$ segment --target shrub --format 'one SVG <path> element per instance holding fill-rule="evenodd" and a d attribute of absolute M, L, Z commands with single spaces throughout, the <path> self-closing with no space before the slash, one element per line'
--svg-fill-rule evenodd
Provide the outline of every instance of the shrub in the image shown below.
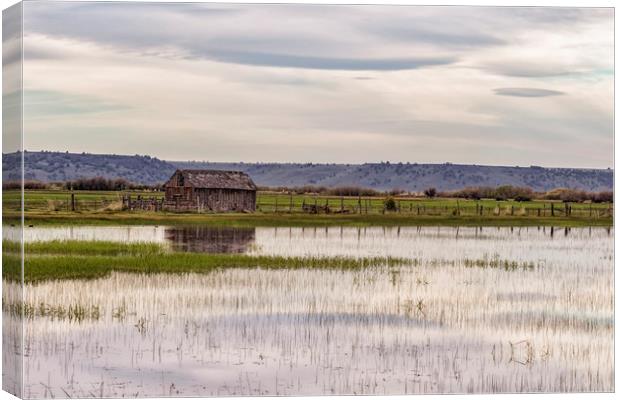
<path fill-rule="evenodd" d="M 20 181 L 4 181 L 2 186 L 3 188 L 3 190 L 8 190 L 21 189 L 21 185 Z"/>
<path fill-rule="evenodd" d="M 431 187 L 424 190 L 424 195 L 430 198 L 432 198 L 436 196 L 437 192 L 436 188 L 432 187 Z"/>
<path fill-rule="evenodd" d="M 397 210 L 397 206 L 395 201 L 394 198 L 390 197 L 388 197 L 384 202 L 384 204 L 385 210 L 390 211 L 395 211 Z"/>
<path fill-rule="evenodd" d="M 318 194 L 334 196 L 376 196 L 381 195 L 381 192 L 373 189 L 357 186 L 341 186 L 329 188 L 324 186 L 305 185 L 301 186 L 288 187 L 282 186 L 277 187 L 259 186 L 258 191 L 270 191 L 287 193 L 290 192 L 297 194 L 317 193 Z"/>
<path fill-rule="evenodd" d="M 336 187 L 325 190 L 325 194 L 329 195 L 340 196 L 375 196 L 380 194 L 380 192 L 376 190 L 368 188 L 357 186 L 339 186 L 341 187 Z"/>
<path fill-rule="evenodd" d="M 521 194 L 516 196 L 515 196 L 514 200 L 518 202 L 532 201 L 532 196 L 530 196 Z"/>
<path fill-rule="evenodd" d="M 41 189 L 47 189 L 49 185 L 43 182 L 33 180 L 24 181 L 24 189 L 36 190 Z M 10 190 L 21 189 L 20 181 L 8 181 L 3 183 L 3 190 Z"/>
<path fill-rule="evenodd" d="M 543 197 L 548 200 L 559 200 L 565 202 L 582 202 L 590 198 L 585 191 L 581 190 L 577 190 L 565 188 L 558 188 L 547 192 Z"/>
<path fill-rule="evenodd" d="M 406 193 L 405 189 L 395 188 L 387 192 L 390 196 L 397 196 Z"/>
<path fill-rule="evenodd" d="M 613 198 L 613 192 L 609 191 L 601 191 L 603 192 L 593 193 L 591 195 L 591 200 L 596 203 L 602 203 L 604 202 L 613 203 L 614 199 Z"/>
<path fill-rule="evenodd" d="M 457 191 L 445 193 L 445 197 L 453 197 L 470 199 L 475 200 L 479 200 L 483 198 L 491 198 L 499 201 L 511 199 L 518 201 L 531 201 L 535 195 L 531 188 L 523 187 L 516 187 L 508 185 L 504 185 L 496 188 L 488 187 L 470 187 Z"/>
<path fill-rule="evenodd" d="M 65 189 L 84 190 L 125 190 L 138 188 L 137 186 L 122 178 L 112 179 L 108 179 L 101 177 L 95 177 L 91 178 L 82 178 L 72 181 L 65 182 Z M 144 188 L 144 184 L 140 187 Z"/>

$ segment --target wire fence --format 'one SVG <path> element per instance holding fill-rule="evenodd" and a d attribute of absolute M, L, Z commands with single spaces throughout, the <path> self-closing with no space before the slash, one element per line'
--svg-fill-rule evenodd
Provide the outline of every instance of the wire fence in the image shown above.
<path fill-rule="evenodd" d="M 613 216 L 613 204 L 609 203 L 600 204 L 568 203 L 546 201 L 518 202 L 510 201 L 437 199 L 433 200 L 413 198 L 396 198 L 391 201 L 386 197 L 369 197 L 302 195 L 259 193 L 257 199 L 257 211 L 263 213 L 347 214 L 404 214 L 424 216 L 497 216 L 576 217 L 601 218 Z M 59 212 L 118 211 L 124 209 L 123 193 L 98 196 L 92 194 L 84 195 L 77 193 L 46 197 L 26 198 L 24 204 L 24 211 Z M 21 200 L 17 198 L 4 198 L 3 209 L 9 211 L 19 211 L 21 207 Z M 147 200 L 161 200 L 163 196 L 162 192 L 141 197 Z"/>
<path fill-rule="evenodd" d="M 581 217 L 598 218 L 609 217 L 613 215 L 613 205 L 609 203 L 605 204 L 588 204 L 553 202 L 522 202 L 515 204 L 511 201 L 498 201 L 491 205 L 489 201 L 465 201 L 459 202 L 452 200 L 451 204 L 431 205 L 432 201 L 422 201 L 414 199 L 394 200 L 392 204 L 385 198 L 359 198 L 311 197 L 299 199 L 283 196 L 272 196 L 268 198 L 259 199 L 256 210 L 265 213 L 293 213 L 328 214 L 383 214 L 390 213 L 426 216 L 498 216 Z"/>

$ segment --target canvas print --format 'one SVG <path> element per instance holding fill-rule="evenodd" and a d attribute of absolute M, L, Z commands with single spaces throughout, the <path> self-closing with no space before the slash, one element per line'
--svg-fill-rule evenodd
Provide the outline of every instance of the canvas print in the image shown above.
<path fill-rule="evenodd" d="M 182 397 L 614 392 L 614 295 L 613 150 L 614 12 L 612 8 L 353 5 L 27 1 L 3 11 L 2 298 L 3 332 L 2 389 L 23 398 Z"/>

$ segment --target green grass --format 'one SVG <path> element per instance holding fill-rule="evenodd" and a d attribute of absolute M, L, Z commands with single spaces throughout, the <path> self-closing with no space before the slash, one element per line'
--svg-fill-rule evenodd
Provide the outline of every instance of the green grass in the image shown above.
<path fill-rule="evenodd" d="M 422 260 L 415 258 L 381 257 L 347 257 L 343 256 L 293 257 L 266 255 L 187 253 L 169 251 L 164 245 L 149 243 L 125 243 L 89 241 L 52 241 L 26 244 L 26 257 L 24 265 L 24 280 L 29 283 L 51 280 L 76 279 L 92 279 L 104 277 L 113 272 L 140 273 L 146 274 L 159 273 L 208 273 L 216 270 L 230 268 L 297 269 L 338 269 L 343 270 L 382 266 L 392 267 L 421 265 Z M 3 240 L 3 278 L 12 281 L 19 281 L 21 267 L 18 243 Z M 535 265 L 505 260 L 485 259 L 463 260 L 464 267 L 491 268 L 500 268 L 505 270 L 534 269 Z M 447 265 L 445 260 L 431 260 L 426 263 L 433 266 Z"/>
<path fill-rule="evenodd" d="M 545 208 L 549 209 L 552 203 L 559 209 L 563 209 L 563 204 L 557 201 L 537 200 L 526 202 L 518 202 L 510 200 L 502 201 L 497 201 L 493 199 L 471 200 L 448 198 L 439 198 L 395 197 L 403 211 L 417 211 L 417 207 L 434 209 L 438 212 L 443 208 L 454 209 L 458 206 L 465 209 L 475 209 L 476 204 L 488 210 L 498 206 L 502 208 L 510 207 L 532 209 Z M 360 197 L 352 196 L 341 197 L 337 196 L 309 195 L 290 195 L 285 193 L 263 192 L 257 192 L 257 207 L 264 212 L 274 212 L 277 203 L 279 212 L 289 211 L 291 204 L 293 208 L 299 211 L 303 203 L 309 204 L 328 205 L 334 209 L 339 209 L 341 204 L 346 208 L 352 209 L 359 206 Z M 66 190 L 25 190 L 25 200 L 26 211 L 43 211 L 49 209 L 49 202 L 63 202 L 67 205 L 71 197 L 71 192 Z M 140 195 L 147 198 L 153 197 L 162 198 L 164 192 L 126 191 L 73 191 L 79 206 L 80 202 L 91 203 L 105 201 L 120 201 L 123 194 L 129 194 L 134 198 Z M 3 210 L 19 210 L 21 196 L 19 190 L 5 190 L 3 194 Z M 362 207 L 365 208 L 367 204 L 375 212 L 379 212 L 382 208 L 385 197 L 381 196 L 361 197 Z M 606 210 L 608 205 L 602 203 L 594 204 L 575 203 L 571 205 L 575 211 L 584 210 Z"/>
<path fill-rule="evenodd" d="M 93 256 L 97 255 L 106 256 L 133 255 L 155 256 L 163 254 L 166 250 L 163 246 L 157 243 L 125 243 L 109 241 L 90 241 L 68 240 L 53 240 L 55 241 L 36 242 L 26 243 L 24 251 L 28 254 L 50 254 L 73 255 L 89 255 Z M 4 239 L 2 242 L 3 246 L 3 252 L 16 253 L 20 251 L 20 243 Z"/>
<path fill-rule="evenodd" d="M 69 212 L 64 204 L 68 204 L 70 193 L 66 191 L 40 190 L 25 191 L 25 219 L 27 225 L 117 225 L 121 224 L 178 225 L 206 224 L 232 226 L 370 226 L 374 225 L 429 226 L 555 226 L 564 227 L 593 226 L 613 226 L 613 206 L 608 204 L 593 204 L 571 203 L 572 215 L 565 216 L 565 204 L 558 202 L 544 201 L 518 202 L 512 201 L 447 199 L 407 198 L 396 198 L 401 212 L 383 213 L 383 197 L 362 198 L 362 214 L 359 213 L 359 201 L 357 197 L 344 197 L 342 203 L 349 214 L 308 214 L 301 212 L 301 204 L 329 204 L 332 210 L 340 210 L 340 197 L 328 196 L 292 195 L 293 212 L 289 212 L 291 197 L 285 193 L 258 192 L 258 212 L 251 214 L 230 213 L 224 214 L 187 214 L 164 212 L 159 213 L 138 211 L 131 212 L 106 210 L 112 201 L 118 202 L 123 193 L 111 191 L 76 191 L 75 196 L 79 205 L 77 212 Z M 3 196 L 4 223 L 19 223 L 20 191 L 4 191 Z M 136 195 L 162 197 L 162 192 L 133 192 L 132 197 Z M 555 216 L 551 216 L 552 204 Z M 480 206 L 483 211 L 480 216 Z"/>
<path fill-rule="evenodd" d="M 320 269 L 350 269 L 384 265 L 395 266 L 408 264 L 410 260 L 390 257 L 371 257 L 363 258 L 341 257 L 304 257 L 258 256 L 230 254 L 174 253 L 155 255 L 138 255 L 98 256 L 34 255 L 26 256 L 24 277 L 26 282 L 63 279 L 91 279 L 103 277 L 114 271 L 121 272 L 150 274 L 155 273 L 207 273 L 218 269 L 233 268 L 296 269 L 302 268 Z M 11 280 L 19 280 L 19 256 L 14 254 L 4 254 L 4 277 Z"/>
<path fill-rule="evenodd" d="M 392 213 L 380 214 L 329 214 L 266 214 L 262 213 L 244 214 L 235 213 L 223 214 L 181 214 L 175 213 L 131 212 L 64 213 L 30 212 L 25 215 L 26 230 L 29 225 L 190 225 L 201 225 L 243 227 L 272 227 L 345 226 L 545 226 L 568 227 L 613 226 L 613 218 L 608 216 L 599 218 L 558 216 L 554 217 L 520 216 L 500 216 L 442 215 L 434 216 Z M 20 224 L 19 213 L 4 212 L 3 224 Z"/>
<path fill-rule="evenodd" d="M 400 197 L 394 197 L 396 203 L 400 202 L 401 209 L 407 209 L 420 207 L 435 208 L 446 208 L 452 209 L 457 207 L 457 202 L 460 207 L 467 208 L 475 208 L 476 203 L 486 209 L 498 206 L 532 209 L 545 208 L 549 209 L 552 202 L 556 207 L 563 208 L 563 202 L 544 200 L 535 200 L 527 202 L 519 202 L 512 200 L 499 201 L 492 199 L 473 200 L 450 198 L 425 198 L 406 196 Z M 283 193 L 279 194 L 270 192 L 258 192 L 257 204 L 270 210 L 275 206 L 277 200 L 279 211 L 287 211 L 291 203 L 290 195 Z M 293 195 L 292 204 L 294 208 L 299 208 L 303 203 L 312 204 L 324 205 L 328 204 L 336 210 L 341 206 L 340 196 L 306 195 Z M 362 207 L 368 201 L 369 206 L 378 209 L 382 208 L 385 196 L 361 197 Z M 589 210 L 591 205 L 593 209 L 603 210 L 607 208 L 608 204 L 598 203 L 574 203 L 572 209 Z M 354 196 L 343 197 L 342 203 L 345 207 L 358 207 L 360 198 Z"/>

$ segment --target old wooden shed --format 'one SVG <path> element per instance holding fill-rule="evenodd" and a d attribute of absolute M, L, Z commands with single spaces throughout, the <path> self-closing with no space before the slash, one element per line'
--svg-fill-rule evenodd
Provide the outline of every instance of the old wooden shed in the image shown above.
<path fill-rule="evenodd" d="M 233 211 L 256 211 L 256 185 L 246 173 L 238 171 L 202 170 L 177 170 L 164 185 L 165 193 L 164 209 L 176 211 L 220 212 Z"/>

